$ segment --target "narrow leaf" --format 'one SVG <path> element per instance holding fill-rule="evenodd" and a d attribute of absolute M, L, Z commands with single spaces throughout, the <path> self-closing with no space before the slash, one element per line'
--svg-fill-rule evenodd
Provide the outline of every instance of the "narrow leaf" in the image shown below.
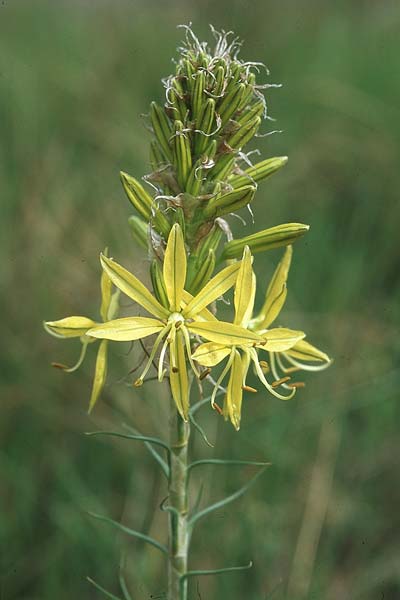
<path fill-rule="evenodd" d="M 263 461 L 240 460 L 230 459 L 203 459 L 192 462 L 188 465 L 187 470 L 190 471 L 195 468 L 200 466 L 207 465 L 212 465 L 245 466 L 259 466 L 266 467 L 271 465 L 271 463 Z"/>
<path fill-rule="evenodd" d="M 253 565 L 252 560 L 246 565 L 238 566 L 209 570 L 194 570 L 186 572 L 181 578 L 181 581 L 186 579 L 190 577 L 208 575 L 212 575 L 223 574 L 228 572 L 241 571 L 250 569 Z"/>
<path fill-rule="evenodd" d="M 108 523 L 112 525 L 119 530 L 129 535 L 137 538 L 142 540 L 155 547 L 163 553 L 168 554 L 168 550 L 166 546 L 160 543 L 153 538 L 147 535 L 140 532 L 127 527 L 108 517 L 94 513 L 90 512 L 88 514 L 94 518 Z"/>
<path fill-rule="evenodd" d="M 249 481 L 237 491 L 223 499 L 217 502 L 194 514 L 189 520 L 189 524 L 192 526 L 199 520 L 203 517 L 218 509 L 223 507 L 244 495 L 247 491 L 265 471 L 266 467 L 264 467 Z"/>
<path fill-rule="evenodd" d="M 92 579 L 90 577 L 86 577 L 87 581 L 104 594 L 104 595 L 112 600 L 121 600 L 121 599 L 110 592 L 109 592 L 104 588 L 98 584 Z"/>
<path fill-rule="evenodd" d="M 90 436 L 96 436 L 101 435 L 108 436 L 112 436 L 121 438 L 146 442 L 162 447 L 170 453 L 170 447 L 165 442 L 158 438 L 151 437 L 137 434 L 125 434 L 117 432 L 107 431 L 95 431 L 93 432 L 86 432 L 85 435 Z"/>

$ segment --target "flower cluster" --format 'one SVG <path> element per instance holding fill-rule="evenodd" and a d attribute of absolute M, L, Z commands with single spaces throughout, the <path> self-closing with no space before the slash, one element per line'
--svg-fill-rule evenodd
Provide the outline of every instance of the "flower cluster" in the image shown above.
<path fill-rule="evenodd" d="M 287 157 L 275 157 L 253 164 L 244 147 L 257 134 L 263 117 L 267 117 L 266 102 L 256 77 L 262 65 L 238 60 L 238 42 L 216 32 L 216 46 L 213 52 L 187 28 L 185 42 L 174 74 L 164 80 L 166 99 L 164 107 L 152 102 L 149 117 L 152 137 L 150 157 L 152 172 L 143 179 L 147 187 L 126 173 L 120 173 L 123 187 L 137 214 L 130 216 L 129 223 L 134 239 L 149 251 L 152 290 L 147 289 L 134 275 L 106 255 L 101 255 L 102 323 L 78 315 L 45 323 L 46 330 L 60 338 L 81 337 L 82 353 L 76 366 L 65 370 L 70 372 L 81 365 L 88 343 L 100 340 L 90 407 L 94 406 L 105 382 L 107 341 L 134 341 L 152 336 L 154 340 L 147 362 L 135 385 L 140 386 L 150 369 L 156 368 L 159 381 L 168 380 L 177 409 L 184 420 L 188 418 L 191 381 L 196 377 L 200 383 L 209 381 L 214 385 L 210 403 L 217 408 L 216 395 L 227 377 L 222 413 L 239 430 L 243 391 L 257 392 L 246 383 L 251 364 L 260 382 L 273 395 L 281 399 L 291 399 L 302 382 L 292 382 L 291 375 L 298 370 L 320 370 L 331 364 L 328 356 L 307 342 L 303 332 L 282 327 L 271 327 L 283 307 L 287 292 L 287 280 L 292 254 L 292 243 L 308 230 L 308 226 L 298 223 L 286 223 L 234 240 L 227 220 L 231 214 L 252 204 L 259 183 L 287 163 Z M 269 284 L 263 306 L 257 315 L 253 316 L 256 288 L 256 280 L 252 265 L 254 253 L 283 246 L 287 249 Z M 151 315 L 117 318 L 119 292 L 132 299 Z M 231 323 L 217 319 L 217 301 L 232 288 L 234 288 L 234 317 Z M 226 361 L 215 382 L 212 369 L 222 361 Z"/>

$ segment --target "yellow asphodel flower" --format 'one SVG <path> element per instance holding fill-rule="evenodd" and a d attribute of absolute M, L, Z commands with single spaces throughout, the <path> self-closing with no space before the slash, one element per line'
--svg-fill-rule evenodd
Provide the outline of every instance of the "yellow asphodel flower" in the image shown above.
<path fill-rule="evenodd" d="M 280 380 L 289 378 L 288 376 L 299 370 L 312 371 L 320 371 L 328 367 L 332 362 L 328 355 L 312 345 L 305 339 L 301 339 L 288 349 L 270 350 L 269 354 L 271 371 L 276 380 Z M 267 290 L 264 304 L 257 316 L 249 322 L 249 328 L 263 336 L 268 337 L 270 330 L 268 329 L 278 316 L 285 302 L 287 294 L 287 281 L 292 255 L 292 247 L 288 246 L 283 257 L 275 271 Z M 281 385 L 287 389 L 291 389 L 294 384 L 287 384 L 284 380 Z"/>
<path fill-rule="evenodd" d="M 66 372 L 70 373 L 78 369 L 83 362 L 88 344 L 94 342 L 93 338 L 86 335 L 89 330 L 99 323 L 83 316 L 70 316 L 57 321 L 49 321 L 44 323 L 46 331 L 55 337 L 64 339 L 69 338 L 81 338 L 82 347 L 79 359 L 75 365 L 69 368 L 63 365 L 56 364 Z M 95 372 L 89 406 L 88 413 L 92 410 L 97 401 L 105 383 L 107 371 L 107 362 L 108 340 L 103 340 L 99 346 L 96 361 Z M 100 314 L 103 321 L 106 321 L 115 317 L 118 311 L 118 305 L 119 289 L 112 295 L 112 283 L 106 272 L 103 271 L 101 278 L 101 300 Z"/>
<path fill-rule="evenodd" d="M 240 425 L 243 390 L 256 391 L 246 385 L 246 378 L 250 364 L 253 362 L 257 376 L 270 393 L 281 399 L 291 398 L 297 391 L 293 388 L 288 396 L 283 396 L 268 382 L 261 367 L 256 348 L 245 340 L 241 343 L 232 345 L 211 342 L 200 345 L 193 354 L 192 358 L 204 366 L 211 367 L 216 365 L 225 358 L 229 358 L 215 385 L 211 400 L 214 405 L 216 393 L 226 375 L 230 371 L 230 376 L 225 397 L 223 410 L 225 418 L 229 417 L 234 427 L 238 430 Z M 235 315 L 234 324 L 238 326 L 249 330 L 254 305 L 256 286 L 256 279 L 252 267 L 252 258 L 249 248 L 245 247 L 236 283 L 234 295 Z M 272 352 L 279 352 L 291 348 L 306 335 L 302 332 L 280 327 L 261 332 L 264 342 L 259 348 Z"/>
<path fill-rule="evenodd" d="M 169 349 L 169 376 L 173 398 L 183 419 L 187 420 L 189 407 L 189 381 L 186 362 L 186 354 L 196 375 L 198 373 L 191 357 L 190 335 L 200 336 L 204 339 L 231 347 L 236 344 L 256 344 L 264 341 L 259 335 L 235 324 L 218 321 L 206 307 L 232 287 L 235 283 L 240 266 L 240 262 L 228 266 L 221 271 L 203 287 L 201 291 L 194 297 L 184 290 L 187 266 L 186 252 L 182 232 L 179 224 L 174 224 L 169 235 L 164 258 L 162 278 L 166 293 L 168 306 L 163 306 L 137 278 L 119 264 L 105 256 L 101 256 L 102 267 L 116 287 L 139 304 L 154 317 L 130 317 L 115 319 L 101 325 L 94 326 L 86 332 L 88 336 L 117 341 L 131 341 L 158 334 L 144 370 L 135 385 L 141 385 L 152 364 L 158 350 L 161 347 L 158 363 L 158 377 L 161 382 L 165 374 L 164 362 L 167 349 Z"/>

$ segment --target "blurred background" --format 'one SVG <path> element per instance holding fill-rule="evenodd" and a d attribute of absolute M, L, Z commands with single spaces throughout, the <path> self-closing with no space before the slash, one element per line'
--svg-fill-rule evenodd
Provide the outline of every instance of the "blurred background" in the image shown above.
<path fill-rule="evenodd" d="M 260 393 L 246 398 L 242 429 L 237 433 L 206 408 L 198 416 L 215 445 L 214 451 L 198 439 L 193 448 L 195 455 L 269 460 L 273 463 L 247 496 L 211 516 L 194 535 L 191 569 L 215 568 L 254 561 L 253 570 L 191 581 L 190 598 L 371 600 L 400 598 L 399 372 L 400 156 L 399 2 L 393 1 L 279 1 L 207 0 L 59 2 L 4 0 L 0 6 L 0 228 L 1 262 L 0 577 L 0 600 L 96 599 L 102 595 L 86 581 L 87 575 L 118 596 L 118 570 L 123 569 L 133 600 L 165 597 L 164 563 L 157 551 L 87 516 L 90 510 L 106 515 L 165 540 L 165 516 L 157 508 L 166 491 L 151 457 L 140 444 L 109 438 L 87 438 L 84 431 L 119 428 L 124 420 L 147 434 L 165 435 L 166 399 L 162 387 L 148 382 L 139 393 L 132 388 L 130 371 L 141 359 L 141 349 L 112 345 L 108 385 L 92 417 L 86 415 L 95 355 L 92 347 L 81 370 L 70 376 L 50 367 L 51 360 L 71 364 L 79 352 L 78 341 L 59 341 L 43 333 L 41 321 L 80 313 L 97 319 L 99 304 L 99 252 L 107 245 L 118 260 L 145 277 L 147 257 L 132 243 L 126 221 L 131 211 L 119 182 L 120 169 L 139 177 L 149 172 L 148 135 L 141 117 L 152 99 L 163 101 L 161 78 L 174 70 L 171 61 L 184 34 L 175 25 L 192 21 L 198 37 L 212 41 L 208 25 L 233 31 L 244 40 L 241 58 L 266 62 L 272 73 L 265 81 L 284 84 L 266 94 L 270 113 L 278 122 L 263 125 L 284 132 L 257 140 L 262 157 L 289 154 L 288 166 L 259 187 L 254 207 L 257 229 L 292 220 L 311 224 L 310 234 L 296 243 L 284 316 L 286 325 L 307 331 L 310 340 L 336 359 L 330 370 L 306 377 L 307 387 L 289 404 Z M 204 482 L 204 504 L 233 491 L 253 474 L 252 470 L 215 468 L 197 472 L 194 491 Z M 265 287 L 282 252 L 276 250 L 256 257 L 255 269 Z M 246 227 L 234 221 L 236 235 L 253 231 L 250 218 Z"/>

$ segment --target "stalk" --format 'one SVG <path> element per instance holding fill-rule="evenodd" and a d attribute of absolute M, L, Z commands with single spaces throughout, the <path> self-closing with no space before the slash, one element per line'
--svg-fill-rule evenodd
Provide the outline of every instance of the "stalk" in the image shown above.
<path fill-rule="evenodd" d="M 182 576 L 188 571 L 188 555 L 190 539 L 188 520 L 187 469 L 188 459 L 188 445 L 190 434 L 190 424 L 184 421 L 176 411 L 172 406 L 170 424 L 170 440 L 171 444 L 170 467 L 170 474 L 168 483 L 170 512 L 169 521 L 169 546 L 168 569 L 168 600 L 187 600 L 187 579 L 181 580 Z"/>

